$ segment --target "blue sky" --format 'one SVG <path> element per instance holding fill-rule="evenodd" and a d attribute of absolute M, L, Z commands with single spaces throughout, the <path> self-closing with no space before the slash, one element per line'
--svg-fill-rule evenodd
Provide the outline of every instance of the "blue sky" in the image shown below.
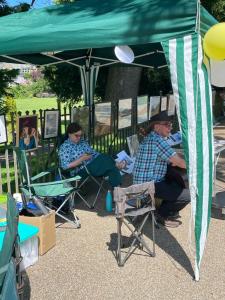
<path fill-rule="evenodd" d="M 46 6 L 48 6 L 52 4 L 52 0 L 35 0 L 35 3 L 33 7 L 36 8 L 40 8 Z M 23 3 L 25 2 L 30 4 L 33 1 L 31 0 L 7 0 L 7 4 L 10 6 L 19 5 L 17 4 Z"/>

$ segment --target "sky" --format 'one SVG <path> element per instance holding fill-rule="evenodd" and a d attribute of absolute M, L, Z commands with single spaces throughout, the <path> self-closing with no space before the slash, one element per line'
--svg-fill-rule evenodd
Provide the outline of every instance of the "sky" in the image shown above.
<path fill-rule="evenodd" d="M 52 0 L 35 0 L 34 6 L 32 7 L 37 8 L 39 8 L 51 5 L 52 4 Z M 33 1 L 31 0 L 6 0 L 6 1 L 9 6 L 13 6 L 17 5 L 21 3 L 29 3 L 29 4 Z"/>

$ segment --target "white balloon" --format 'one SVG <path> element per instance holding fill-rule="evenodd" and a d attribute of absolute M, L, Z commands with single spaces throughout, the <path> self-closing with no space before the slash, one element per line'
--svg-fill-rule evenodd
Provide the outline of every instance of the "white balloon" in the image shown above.
<path fill-rule="evenodd" d="M 128 46 L 124 45 L 125 46 L 116 46 L 114 50 L 114 52 L 116 56 L 121 62 L 129 64 L 133 62 L 134 60 L 134 54 L 132 49 Z"/>
<path fill-rule="evenodd" d="M 225 87 L 225 60 L 221 61 L 210 59 L 210 72 L 211 84 L 218 87 Z"/>

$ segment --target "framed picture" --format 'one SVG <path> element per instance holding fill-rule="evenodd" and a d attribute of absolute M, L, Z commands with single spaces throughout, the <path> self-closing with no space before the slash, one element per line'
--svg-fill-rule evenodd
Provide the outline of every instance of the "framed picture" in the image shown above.
<path fill-rule="evenodd" d="M 164 111 L 168 110 L 167 109 L 167 96 L 163 96 L 161 99 L 161 112 Z"/>
<path fill-rule="evenodd" d="M 16 143 L 16 144 L 20 149 L 25 150 L 32 150 L 38 147 L 38 143 L 39 139 L 37 123 L 38 119 L 37 115 L 34 115 L 30 116 L 18 116 L 17 119 Z"/>
<path fill-rule="evenodd" d="M 157 115 L 160 111 L 160 96 L 151 96 L 150 98 L 149 113 L 149 120 L 155 115 Z"/>
<path fill-rule="evenodd" d="M 5 143 L 7 143 L 8 139 L 7 135 L 7 131 L 6 120 L 5 115 L 0 115 L 0 144 Z"/>
<path fill-rule="evenodd" d="M 119 100 L 119 104 L 118 119 L 118 129 L 126 128 L 131 126 L 131 119 L 132 103 L 132 99 L 130 98 L 128 99 L 123 99 Z"/>
<path fill-rule="evenodd" d="M 87 106 L 83 106 L 85 107 L 73 108 L 72 107 L 71 114 L 71 123 L 76 122 L 82 127 L 83 131 L 84 132 L 86 136 L 88 136 L 89 128 L 89 107 Z"/>
<path fill-rule="evenodd" d="M 53 138 L 58 136 L 59 120 L 59 110 L 45 110 L 44 113 L 44 132 L 43 137 L 44 139 Z"/>
<path fill-rule="evenodd" d="M 107 102 L 103 103 L 99 103 L 95 105 L 95 135 L 98 136 L 109 134 L 111 131 L 111 102 Z"/>
<path fill-rule="evenodd" d="M 139 96 L 137 99 L 137 120 L 138 124 L 148 121 L 148 96 L 146 95 L 144 96 Z"/>
<path fill-rule="evenodd" d="M 169 95 L 168 111 L 168 116 L 171 116 L 175 114 L 175 110 L 176 108 L 175 104 L 174 95 Z"/>

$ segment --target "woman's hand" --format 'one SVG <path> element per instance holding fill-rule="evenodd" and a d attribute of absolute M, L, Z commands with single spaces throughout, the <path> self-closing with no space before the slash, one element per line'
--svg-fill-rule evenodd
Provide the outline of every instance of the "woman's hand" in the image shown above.
<path fill-rule="evenodd" d="M 81 162 L 86 161 L 91 159 L 92 155 L 90 154 L 84 153 L 86 154 L 83 154 L 80 158 L 80 160 Z"/>

